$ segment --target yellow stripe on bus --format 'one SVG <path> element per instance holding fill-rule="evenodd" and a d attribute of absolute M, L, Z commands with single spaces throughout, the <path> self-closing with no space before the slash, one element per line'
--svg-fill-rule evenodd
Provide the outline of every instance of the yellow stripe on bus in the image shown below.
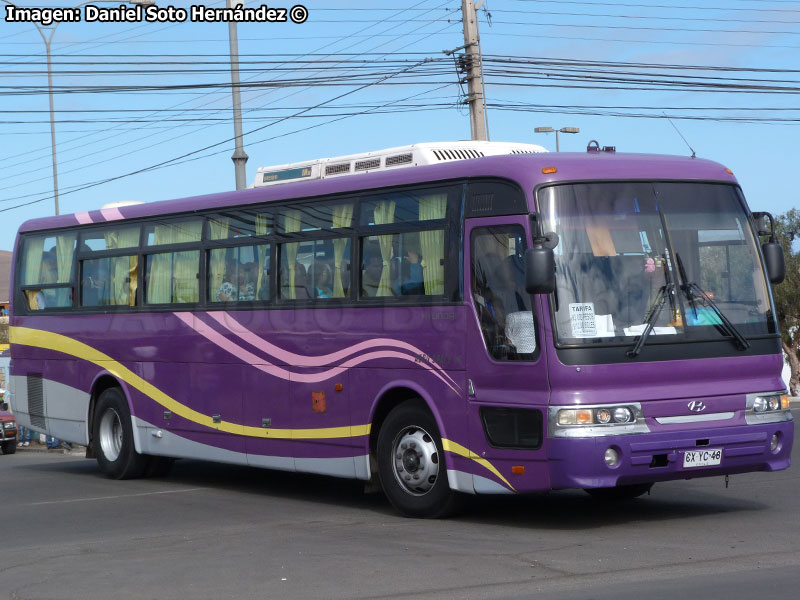
<path fill-rule="evenodd" d="M 490 462 L 468 449 L 453 441 L 446 439 L 442 439 L 442 444 L 444 450 L 464 457 L 473 460 L 488 470 L 505 483 L 508 488 L 516 492 L 515 489 Z"/>
<path fill-rule="evenodd" d="M 10 327 L 10 344 L 30 346 L 63 353 L 92 363 L 102 368 L 155 401 L 176 415 L 203 426 L 234 434 L 252 437 L 275 439 L 328 439 L 347 438 L 364 436 L 370 434 L 371 424 L 351 426 L 311 429 L 277 429 L 254 427 L 223 421 L 216 424 L 210 416 L 198 412 L 172 398 L 107 355 L 79 341 L 53 332 L 21 327 Z"/>

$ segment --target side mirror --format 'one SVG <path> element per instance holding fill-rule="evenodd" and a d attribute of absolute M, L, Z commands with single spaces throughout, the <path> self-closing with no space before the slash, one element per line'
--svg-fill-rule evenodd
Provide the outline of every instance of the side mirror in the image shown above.
<path fill-rule="evenodd" d="M 526 291 L 531 294 L 546 294 L 554 292 L 556 287 L 554 248 L 558 239 L 556 234 L 548 233 L 545 237 L 535 239 L 533 248 L 528 249 L 525 254 L 525 277 Z"/>
<path fill-rule="evenodd" d="M 786 275 L 785 258 L 783 248 L 779 243 L 772 241 L 762 244 L 762 251 L 764 258 L 767 272 L 769 279 L 772 284 L 779 284 L 784 281 Z"/>
<path fill-rule="evenodd" d="M 772 217 L 768 212 L 755 212 L 752 213 L 756 230 L 758 236 L 774 235 Z"/>

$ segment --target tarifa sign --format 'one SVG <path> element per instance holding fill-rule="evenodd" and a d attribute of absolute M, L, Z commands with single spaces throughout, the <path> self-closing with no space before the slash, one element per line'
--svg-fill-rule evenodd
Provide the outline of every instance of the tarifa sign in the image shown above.
<path fill-rule="evenodd" d="M 188 9 L 170 5 L 161 7 L 154 4 L 145 6 L 140 5 L 109 7 L 90 4 L 83 7 L 67 8 L 26 8 L 9 5 L 5 6 L 5 22 L 28 22 L 49 26 L 64 22 L 186 22 L 239 22 L 280 23 L 290 21 L 294 23 L 304 23 L 308 18 L 308 9 L 302 5 L 295 5 L 289 9 L 270 7 L 265 4 L 258 7 L 245 8 L 240 5 L 234 8 L 213 8 L 202 5 L 192 5 Z"/>

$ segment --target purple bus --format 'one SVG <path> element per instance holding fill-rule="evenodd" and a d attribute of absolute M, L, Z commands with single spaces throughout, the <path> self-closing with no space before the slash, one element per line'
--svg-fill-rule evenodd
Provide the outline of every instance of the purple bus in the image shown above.
<path fill-rule="evenodd" d="M 31 220 L 21 226 L 14 251 L 11 351 L 12 406 L 19 424 L 86 447 L 103 473 L 113 478 L 164 475 L 175 458 L 191 458 L 379 482 L 392 505 L 405 516 L 436 517 L 451 513 L 462 494 L 499 494 L 577 488 L 614 500 L 648 493 L 654 482 L 788 468 L 794 429 L 781 373 L 782 357 L 770 283 L 782 280 L 782 253 L 770 234 L 771 216 L 750 211 L 730 169 L 703 159 L 604 152 L 546 154 L 525 145 L 466 142 L 423 145 L 260 170 L 253 189 Z"/>

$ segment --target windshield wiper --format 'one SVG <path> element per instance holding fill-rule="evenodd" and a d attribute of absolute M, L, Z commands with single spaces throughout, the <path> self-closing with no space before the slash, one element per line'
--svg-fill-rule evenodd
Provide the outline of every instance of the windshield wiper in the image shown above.
<path fill-rule="evenodd" d="M 627 356 L 631 358 L 636 357 L 641 352 L 646 340 L 652 331 L 668 296 L 672 302 L 672 296 L 674 284 L 670 282 L 660 288 L 658 293 L 651 306 L 645 319 L 645 328 L 638 339 L 634 347 L 627 352 Z"/>
<path fill-rule="evenodd" d="M 704 305 L 712 309 L 721 322 L 722 328 L 726 330 L 734 339 L 740 350 L 745 350 L 750 347 L 750 343 L 723 313 L 706 292 L 695 283 L 688 280 L 680 255 L 676 252 L 676 260 L 680 276 L 683 282 L 681 288 L 686 296 L 693 311 L 696 319 L 697 317 L 697 307 L 696 300 L 700 299 Z"/>

